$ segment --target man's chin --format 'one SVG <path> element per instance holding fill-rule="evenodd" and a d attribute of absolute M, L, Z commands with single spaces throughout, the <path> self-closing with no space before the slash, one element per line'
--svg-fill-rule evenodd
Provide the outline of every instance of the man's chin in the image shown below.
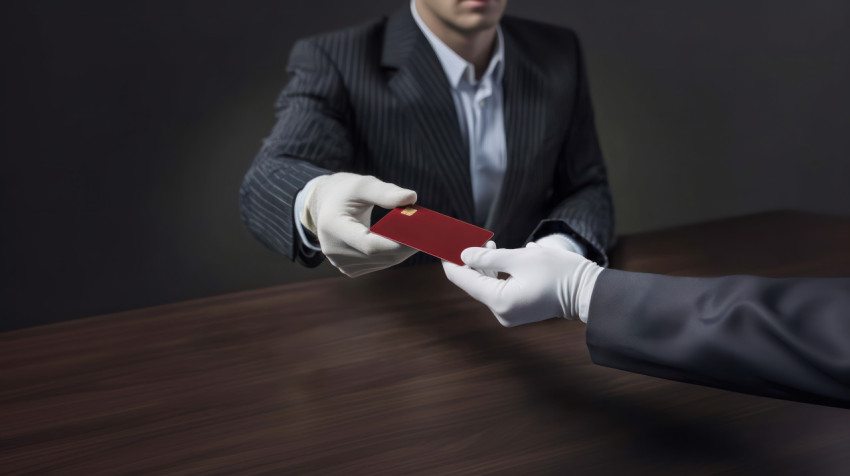
<path fill-rule="evenodd" d="M 483 16 L 484 15 L 475 15 L 463 19 L 465 20 L 454 25 L 459 32 L 466 34 L 473 34 L 493 29 L 498 25 L 498 19 L 494 20 Z"/>

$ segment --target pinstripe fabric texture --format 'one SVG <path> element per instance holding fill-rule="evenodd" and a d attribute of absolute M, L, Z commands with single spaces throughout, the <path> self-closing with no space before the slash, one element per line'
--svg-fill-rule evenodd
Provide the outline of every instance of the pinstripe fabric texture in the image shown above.
<path fill-rule="evenodd" d="M 415 24 L 407 7 L 387 19 L 298 41 L 292 50 L 288 67 L 291 77 L 276 103 L 277 121 L 244 179 L 241 191 L 242 219 L 254 235 L 270 249 L 310 266 L 320 263 L 322 256 L 306 256 L 293 222 L 294 197 L 307 181 L 320 174 L 343 171 L 365 174 L 417 191 L 419 204 L 470 223 L 475 221 L 468 149 L 462 139 L 457 114 L 446 76 L 430 45 Z M 484 226 L 495 232 L 495 242 L 502 247 L 521 247 L 527 240 L 555 232 L 568 233 L 586 246 L 592 259 L 606 266 L 606 250 L 613 242 L 613 208 L 595 128 L 586 77 L 577 39 L 571 30 L 505 16 L 501 23 L 505 38 L 504 103 L 508 169 L 500 193 Z M 421 252 L 407 261 L 413 263 L 431 260 Z"/>

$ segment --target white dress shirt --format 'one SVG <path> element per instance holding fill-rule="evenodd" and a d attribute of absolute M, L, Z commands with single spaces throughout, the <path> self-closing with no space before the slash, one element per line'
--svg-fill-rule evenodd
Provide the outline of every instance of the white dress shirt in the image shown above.
<path fill-rule="evenodd" d="M 411 13 L 416 23 L 431 45 L 443 68 L 450 86 L 460 125 L 461 134 L 469 149 L 471 180 L 477 223 L 484 224 L 501 186 L 507 165 L 502 84 L 504 66 L 504 42 L 501 28 L 497 26 L 497 42 L 488 66 L 480 80 L 476 79 L 475 66 L 461 57 L 438 38 L 427 26 L 418 14 L 414 0 L 410 0 Z"/>
<path fill-rule="evenodd" d="M 441 64 L 448 81 L 458 117 L 461 135 L 469 150 L 471 178 L 476 220 L 480 224 L 484 224 L 499 193 L 507 167 L 507 150 L 504 123 L 504 108 L 502 82 L 504 67 L 504 41 L 501 28 L 497 26 L 497 43 L 487 68 L 480 79 L 476 79 L 474 65 L 461 57 L 437 37 L 427 26 L 417 12 L 415 1 L 411 0 L 410 5 L 412 15 L 417 25 L 430 44 Z M 560 234 L 553 243 L 584 255 L 584 247 L 567 235 Z M 310 180 L 298 194 L 294 206 L 294 217 L 300 217 L 308 191 L 313 184 Z M 300 220 L 296 219 L 296 227 L 303 243 L 310 249 L 320 252 L 320 247 L 307 238 Z M 540 239 L 546 240 L 548 236 Z"/>

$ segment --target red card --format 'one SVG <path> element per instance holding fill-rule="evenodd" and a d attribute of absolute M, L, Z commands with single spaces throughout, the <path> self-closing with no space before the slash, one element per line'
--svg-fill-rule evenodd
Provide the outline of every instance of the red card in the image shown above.
<path fill-rule="evenodd" d="M 460 255 L 463 250 L 469 247 L 482 247 L 495 233 L 417 205 L 413 205 L 405 207 L 399 207 L 392 210 L 384 217 L 371 227 L 370 231 L 397 242 L 459 265 L 463 265 Z"/>

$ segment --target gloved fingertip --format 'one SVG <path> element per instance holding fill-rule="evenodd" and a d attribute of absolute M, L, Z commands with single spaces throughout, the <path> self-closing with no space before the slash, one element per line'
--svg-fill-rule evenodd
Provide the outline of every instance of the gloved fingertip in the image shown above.
<path fill-rule="evenodd" d="M 395 198 L 396 206 L 406 206 L 411 205 L 415 203 L 417 199 L 417 194 L 413 191 L 404 189 L 400 189 L 396 194 Z"/>
<path fill-rule="evenodd" d="M 471 249 L 465 249 L 461 254 L 461 260 L 466 264 L 468 264 L 472 256 L 469 250 Z"/>
<path fill-rule="evenodd" d="M 495 242 L 491 240 L 485 244 L 485 247 L 488 249 L 497 249 L 497 246 Z"/>
<path fill-rule="evenodd" d="M 465 264 L 469 265 L 477 259 L 480 255 L 482 248 L 470 247 L 472 248 L 466 248 L 461 254 L 461 259 Z"/>

